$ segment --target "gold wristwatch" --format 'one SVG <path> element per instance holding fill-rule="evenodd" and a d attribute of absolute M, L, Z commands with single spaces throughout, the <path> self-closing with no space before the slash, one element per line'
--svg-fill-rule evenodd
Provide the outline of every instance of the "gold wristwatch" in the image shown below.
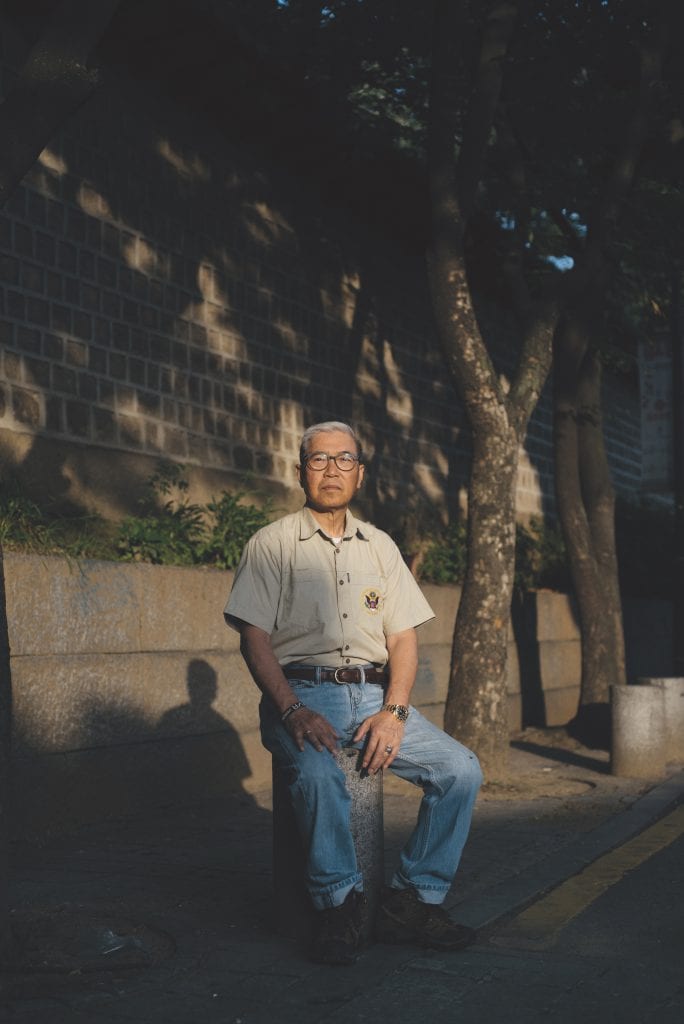
<path fill-rule="evenodd" d="M 390 704 L 384 703 L 381 709 L 388 711 L 399 721 L 403 723 L 406 722 L 409 716 L 409 707 L 404 705 Z"/>

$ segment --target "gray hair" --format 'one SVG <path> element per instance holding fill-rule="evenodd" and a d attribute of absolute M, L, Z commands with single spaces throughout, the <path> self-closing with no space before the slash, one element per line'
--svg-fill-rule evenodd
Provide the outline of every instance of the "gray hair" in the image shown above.
<path fill-rule="evenodd" d="M 300 464 L 303 466 L 308 453 L 309 445 L 313 437 L 318 434 L 323 433 L 341 432 L 347 434 L 355 444 L 357 454 L 360 462 L 363 462 L 363 456 L 362 445 L 360 440 L 353 429 L 349 424 L 338 421 L 326 421 L 309 426 L 301 437 L 299 454 L 300 460 Z"/>

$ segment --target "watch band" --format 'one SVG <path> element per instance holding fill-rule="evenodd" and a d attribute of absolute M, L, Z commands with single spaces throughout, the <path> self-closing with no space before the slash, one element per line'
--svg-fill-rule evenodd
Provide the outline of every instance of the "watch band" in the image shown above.
<path fill-rule="evenodd" d="M 381 709 L 388 711 L 400 722 L 406 722 L 409 716 L 409 707 L 404 705 L 392 704 L 384 703 Z"/>

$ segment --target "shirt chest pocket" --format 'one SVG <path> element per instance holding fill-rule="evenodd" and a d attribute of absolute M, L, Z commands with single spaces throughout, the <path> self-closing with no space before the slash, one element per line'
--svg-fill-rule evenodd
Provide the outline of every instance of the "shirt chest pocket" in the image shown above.
<path fill-rule="evenodd" d="M 349 595 L 355 619 L 369 625 L 373 619 L 381 624 L 383 618 L 386 589 L 386 578 L 377 573 L 357 573 L 350 574 L 349 584 L 350 590 Z"/>
<path fill-rule="evenodd" d="M 330 621 L 332 616 L 337 616 L 336 593 L 337 579 L 333 570 L 305 568 L 291 570 L 284 574 L 282 590 L 277 619 L 277 628 L 289 630 L 293 625 L 313 629 Z"/>

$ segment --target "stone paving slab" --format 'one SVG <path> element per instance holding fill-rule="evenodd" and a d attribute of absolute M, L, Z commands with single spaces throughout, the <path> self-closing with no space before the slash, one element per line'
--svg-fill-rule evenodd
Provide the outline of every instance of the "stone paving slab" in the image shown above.
<path fill-rule="evenodd" d="M 401 947 L 373 946 L 352 970 L 314 966 L 298 946 L 280 938 L 272 928 L 270 792 L 244 794 L 190 809 L 166 808 L 144 818 L 98 824 L 36 843 L 20 842 L 14 846 L 12 889 L 16 921 L 42 912 L 51 924 L 53 945 L 62 919 L 73 935 L 75 920 L 131 920 L 170 941 L 169 952 L 130 968 L 112 961 L 98 970 L 49 971 L 51 949 L 46 949 L 44 970 L 7 972 L 2 982 L 0 1021 L 39 1024 L 124 1024 L 274 1024 L 391 1020 L 396 1024 L 458 1018 L 464 1024 L 501 1019 L 502 1001 L 513 983 L 524 993 L 525 1021 L 576 1020 L 582 999 L 599 1009 L 609 1006 L 602 975 L 612 978 L 615 968 L 592 958 L 580 960 L 491 947 L 485 930 L 476 947 L 451 956 Z M 460 872 L 448 902 L 459 918 L 488 926 L 547 888 L 558 878 L 653 820 L 684 792 L 684 772 L 658 784 L 610 777 L 605 753 L 581 750 L 559 750 L 528 742 L 511 750 L 511 784 L 485 788 L 479 800 Z M 411 827 L 421 794 L 397 780 L 385 781 L 386 871 Z M 673 979 L 664 972 L 659 1018 L 645 1006 L 643 1020 L 673 1021 L 677 1000 Z M 616 973 L 614 984 L 637 985 Z"/>

